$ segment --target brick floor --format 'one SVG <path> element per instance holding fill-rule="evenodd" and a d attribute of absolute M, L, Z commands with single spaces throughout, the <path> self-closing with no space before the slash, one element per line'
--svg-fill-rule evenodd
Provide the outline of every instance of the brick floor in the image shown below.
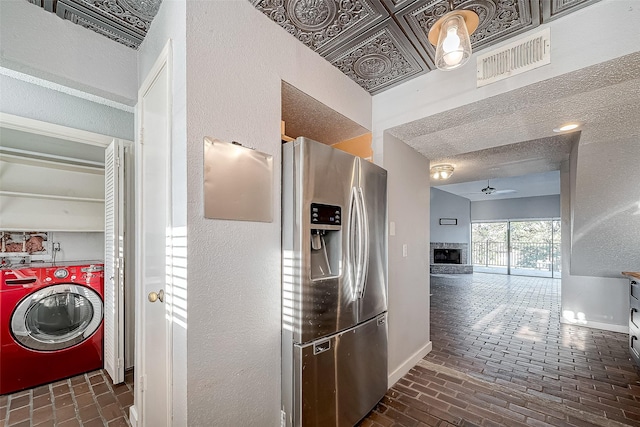
<path fill-rule="evenodd" d="M 0 421 L 6 427 L 49 427 L 94 426 L 123 427 L 130 426 L 128 419 L 129 408 L 133 403 L 133 371 L 126 372 L 124 384 L 113 385 L 106 372 L 99 370 L 46 385 L 6 395 L 0 396 Z"/>
<path fill-rule="evenodd" d="M 359 424 L 363 427 L 396 426 L 420 427 L 429 426 L 450 426 L 640 426 L 640 371 L 629 359 L 626 335 L 576 326 L 560 324 L 560 280 L 552 279 L 496 275 L 478 273 L 471 275 L 431 275 L 431 338 L 433 350 L 389 390 L 377 407 Z"/>

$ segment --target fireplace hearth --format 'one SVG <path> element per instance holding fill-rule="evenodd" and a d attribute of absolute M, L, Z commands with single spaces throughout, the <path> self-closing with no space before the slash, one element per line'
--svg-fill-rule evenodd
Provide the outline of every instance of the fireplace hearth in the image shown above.
<path fill-rule="evenodd" d="M 461 264 L 461 251 L 458 249 L 434 249 L 434 264 Z"/>
<path fill-rule="evenodd" d="M 430 272 L 433 274 L 469 274 L 473 273 L 473 267 L 469 262 L 469 243 L 456 243 L 432 242 L 430 245 L 431 250 L 430 259 Z"/>

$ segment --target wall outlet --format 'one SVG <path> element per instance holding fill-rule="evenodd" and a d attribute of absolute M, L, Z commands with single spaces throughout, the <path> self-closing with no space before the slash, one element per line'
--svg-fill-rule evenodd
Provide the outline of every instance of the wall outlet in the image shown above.
<path fill-rule="evenodd" d="M 391 221 L 389 224 L 389 232 L 390 236 L 394 236 L 396 235 L 396 231 L 395 222 Z"/>
<path fill-rule="evenodd" d="M 407 257 L 408 253 L 408 248 L 407 244 L 403 244 L 402 249 L 402 255 L 403 257 Z"/>

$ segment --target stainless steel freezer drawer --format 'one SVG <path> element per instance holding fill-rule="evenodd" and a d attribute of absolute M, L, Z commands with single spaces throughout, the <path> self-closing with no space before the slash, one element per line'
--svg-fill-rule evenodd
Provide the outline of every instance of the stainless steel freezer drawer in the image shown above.
<path fill-rule="evenodd" d="M 294 384 L 295 390 L 294 395 L 296 411 L 294 425 L 308 427 L 329 426 L 352 427 L 368 413 L 387 392 L 387 332 L 386 313 L 326 339 L 321 339 L 304 346 L 294 345 L 294 357 L 295 373 Z"/>

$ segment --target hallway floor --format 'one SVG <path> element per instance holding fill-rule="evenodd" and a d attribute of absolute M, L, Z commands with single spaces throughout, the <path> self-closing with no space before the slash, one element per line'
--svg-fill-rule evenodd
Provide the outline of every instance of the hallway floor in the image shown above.
<path fill-rule="evenodd" d="M 7 427 L 74 427 L 80 426 L 89 427 L 123 427 L 130 426 L 128 419 L 129 408 L 133 403 L 133 371 L 128 371 L 125 375 L 125 383 L 113 385 L 107 373 L 102 369 L 31 389 L 7 395 L 0 396 L 0 421 Z"/>
<path fill-rule="evenodd" d="M 431 275 L 431 339 L 434 349 L 388 391 L 382 402 L 360 423 L 360 427 L 489 426 L 640 426 L 640 370 L 630 361 L 627 346 L 627 335 L 559 323 L 560 313 L 560 281 L 556 279 L 496 275 L 478 273 L 471 275 Z"/>

